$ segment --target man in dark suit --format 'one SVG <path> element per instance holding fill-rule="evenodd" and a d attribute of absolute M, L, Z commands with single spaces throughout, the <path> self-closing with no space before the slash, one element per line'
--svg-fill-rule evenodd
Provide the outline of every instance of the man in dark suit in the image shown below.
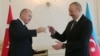
<path fill-rule="evenodd" d="M 51 26 L 49 26 L 49 31 L 51 32 L 51 36 L 54 38 L 58 39 L 59 41 L 56 42 L 58 43 L 52 46 L 52 47 L 57 50 L 64 48 L 66 48 L 65 56 L 89 56 L 88 46 L 91 33 L 92 33 L 92 24 L 90 20 L 82 14 L 82 7 L 81 6 L 78 2 L 74 2 L 70 4 L 69 9 L 69 13 L 73 20 L 70 21 L 67 26 L 64 32 L 62 33 L 64 34 L 60 34 Z M 62 43 L 62 42 L 66 41 L 68 42 L 66 43 Z"/>
<path fill-rule="evenodd" d="M 45 28 L 44 27 L 40 27 L 36 29 L 32 30 L 29 30 L 26 26 L 26 24 L 28 24 L 32 17 L 32 11 L 28 9 L 24 8 L 26 9 L 23 9 L 20 13 L 20 18 L 16 20 L 13 20 L 10 25 L 9 30 L 10 39 L 9 37 L 10 41 L 8 56 L 33 56 L 34 52 L 34 50 L 32 50 L 32 37 L 37 36 L 37 33 L 45 32 Z"/>

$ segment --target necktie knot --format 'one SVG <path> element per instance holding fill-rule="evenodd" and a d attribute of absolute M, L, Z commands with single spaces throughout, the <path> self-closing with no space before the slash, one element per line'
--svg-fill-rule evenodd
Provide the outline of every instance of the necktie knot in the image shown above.
<path fill-rule="evenodd" d="M 77 22 L 75 21 L 73 21 L 74 26 Z"/>

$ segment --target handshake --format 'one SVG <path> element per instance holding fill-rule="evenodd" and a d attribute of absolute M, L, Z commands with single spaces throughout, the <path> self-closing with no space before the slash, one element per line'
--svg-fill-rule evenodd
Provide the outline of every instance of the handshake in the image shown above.
<path fill-rule="evenodd" d="M 37 33 L 46 32 L 46 28 L 44 27 L 40 27 L 36 29 Z M 48 26 L 49 31 L 52 35 L 53 34 L 57 31 L 51 26 Z"/>

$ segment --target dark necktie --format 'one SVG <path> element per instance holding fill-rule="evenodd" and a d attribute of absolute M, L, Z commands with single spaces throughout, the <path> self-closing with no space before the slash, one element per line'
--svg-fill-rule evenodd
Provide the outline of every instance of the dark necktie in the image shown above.
<path fill-rule="evenodd" d="M 29 33 L 28 29 L 26 25 L 23 25 L 25 28 L 27 32 L 27 36 Z M 32 38 L 33 37 L 29 38 L 29 39 L 32 44 Z"/>
<path fill-rule="evenodd" d="M 25 29 L 27 29 L 26 25 L 24 25 Z"/>
<path fill-rule="evenodd" d="M 72 30 L 73 28 L 76 24 L 78 22 L 74 21 L 73 22 L 71 28 Z"/>

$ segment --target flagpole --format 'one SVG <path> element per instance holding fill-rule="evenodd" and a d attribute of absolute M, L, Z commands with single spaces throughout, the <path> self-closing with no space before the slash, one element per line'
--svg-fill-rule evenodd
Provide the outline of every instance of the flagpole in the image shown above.
<path fill-rule="evenodd" d="M 11 0 L 8 1 L 11 3 Z"/>
<path fill-rule="evenodd" d="M 86 5 L 88 2 L 88 0 L 86 0 Z"/>
<path fill-rule="evenodd" d="M 11 7 L 11 0 L 9 0 L 9 4 Z"/>

